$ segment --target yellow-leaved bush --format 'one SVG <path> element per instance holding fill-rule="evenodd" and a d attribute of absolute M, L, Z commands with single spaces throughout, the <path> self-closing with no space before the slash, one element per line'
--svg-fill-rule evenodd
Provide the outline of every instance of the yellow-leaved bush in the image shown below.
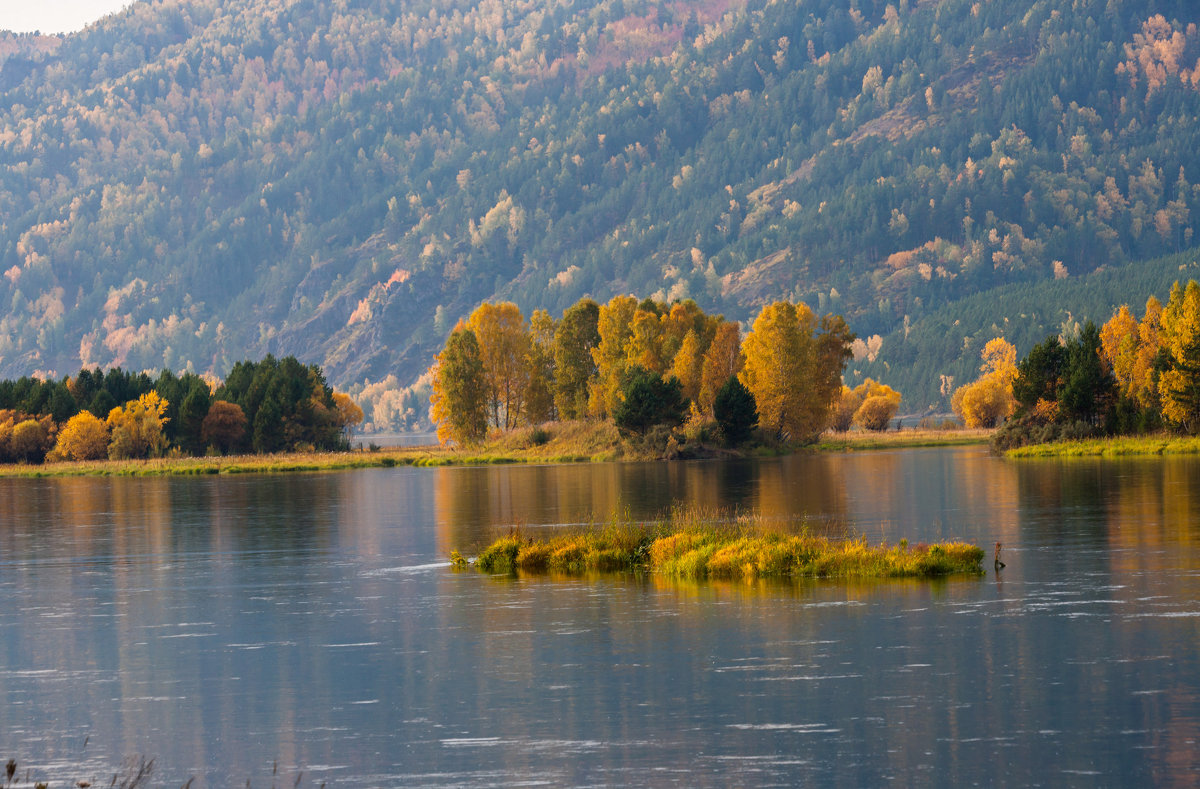
<path fill-rule="evenodd" d="M 82 411 L 69 419 L 60 431 L 54 449 L 46 456 L 49 461 L 82 461 L 103 459 L 107 457 L 110 437 L 108 427 L 106 423 L 88 411 Z"/>
<path fill-rule="evenodd" d="M 1016 404 L 1012 389 L 1013 382 L 1017 375 L 1016 348 L 1002 337 L 997 337 L 987 343 L 981 353 L 982 363 L 980 369 L 982 374 L 979 379 L 956 390 L 952 396 L 951 405 L 954 412 L 968 428 L 989 428 L 994 427 L 1014 412 Z"/>

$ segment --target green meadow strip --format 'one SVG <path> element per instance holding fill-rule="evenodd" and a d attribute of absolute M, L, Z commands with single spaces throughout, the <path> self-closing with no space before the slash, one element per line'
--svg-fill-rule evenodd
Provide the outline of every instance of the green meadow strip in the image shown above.
<path fill-rule="evenodd" d="M 1159 435 L 1057 442 L 1044 444 L 1030 445 L 1008 450 L 1006 456 L 1012 458 L 1074 458 L 1160 456 L 1179 456 L 1200 454 L 1200 437 L 1183 437 L 1160 434 Z"/>

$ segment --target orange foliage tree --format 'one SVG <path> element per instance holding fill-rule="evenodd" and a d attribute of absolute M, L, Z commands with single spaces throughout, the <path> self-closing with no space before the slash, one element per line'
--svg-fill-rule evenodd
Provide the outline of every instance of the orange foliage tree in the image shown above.
<path fill-rule="evenodd" d="M 211 405 L 202 423 L 201 436 L 205 445 L 211 447 L 224 454 L 229 454 L 241 444 L 247 432 L 248 420 L 242 408 L 236 404 L 222 400 L 216 400 Z"/>
<path fill-rule="evenodd" d="M 1127 305 L 1122 305 L 1103 327 L 1100 334 L 1103 355 L 1117 382 L 1119 394 L 1145 408 L 1158 410 L 1159 404 L 1158 388 L 1155 378 L 1155 362 L 1161 346 L 1162 303 L 1152 295 L 1147 301 L 1143 318 L 1139 321 L 1134 318 Z"/>
<path fill-rule="evenodd" d="M 853 395 L 860 402 L 851 419 L 854 424 L 865 430 L 878 431 L 886 430 L 891 420 L 895 416 L 901 401 L 900 393 L 888 386 L 868 378 L 863 384 L 853 390 Z"/>
<path fill-rule="evenodd" d="M 721 322 L 715 327 L 714 337 L 703 357 L 701 372 L 701 379 L 697 406 L 702 414 L 711 415 L 717 394 L 729 379 L 739 374 L 744 364 L 744 358 L 741 346 L 740 327 L 736 322 Z"/>

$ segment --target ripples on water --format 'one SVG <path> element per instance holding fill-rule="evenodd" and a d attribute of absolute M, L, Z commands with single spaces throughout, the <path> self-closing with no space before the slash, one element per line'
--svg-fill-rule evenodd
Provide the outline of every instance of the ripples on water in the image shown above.
<path fill-rule="evenodd" d="M 58 783 L 79 778 L 105 783 L 131 753 L 156 758 L 156 785 L 287 785 L 328 786 L 731 785 L 1191 785 L 1198 767 L 1200 561 L 1193 495 L 1200 465 L 1189 462 L 1054 465 L 1007 464 L 973 449 L 789 458 L 754 464 L 667 464 L 485 469 L 400 469 L 325 475 L 217 479 L 0 481 L 0 687 L 5 705 L 0 739 L 9 754 Z M 873 540 L 1003 542 L 1007 567 L 1001 574 L 927 582 L 679 583 L 657 578 L 499 579 L 452 571 L 444 560 L 451 548 L 474 548 L 514 525 L 529 527 L 659 513 L 679 500 L 843 525 Z"/>

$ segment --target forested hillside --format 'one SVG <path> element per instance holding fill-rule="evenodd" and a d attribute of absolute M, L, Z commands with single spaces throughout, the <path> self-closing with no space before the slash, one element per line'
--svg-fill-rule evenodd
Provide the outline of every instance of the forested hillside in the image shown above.
<path fill-rule="evenodd" d="M 707 311 L 745 321 L 766 302 L 786 297 L 841 314 L 865 342 L 860 374 L 894 370 L 909 410 L 935 402 L 941 374 L 963 374 L 965 345 L 979 347 L 1020 315 L 985 294 L 1072 281 L 1191 248 L 1200 205 L 1200 8 L 1188 0 L 707 0 L 690 3 L 642 0 L 150 0 L 67 38 L 0 35 L 0 376 L 74 373 L 82 364 L 224 373 L 239 359 L 291 354 L 322 367 L 340 389 L 385 380 L 408 385 L 425 370 L 455 323 L 483 299 L 500 298 L 558 313 L 587 294 L 601 302 L 624 291 L 695 300 Z M 408 420 L 425 405 L 412 397 L 393 410 L 396 423 Z M 941 311 L 961 299 L 978 306 L 952 321 Z"/>

